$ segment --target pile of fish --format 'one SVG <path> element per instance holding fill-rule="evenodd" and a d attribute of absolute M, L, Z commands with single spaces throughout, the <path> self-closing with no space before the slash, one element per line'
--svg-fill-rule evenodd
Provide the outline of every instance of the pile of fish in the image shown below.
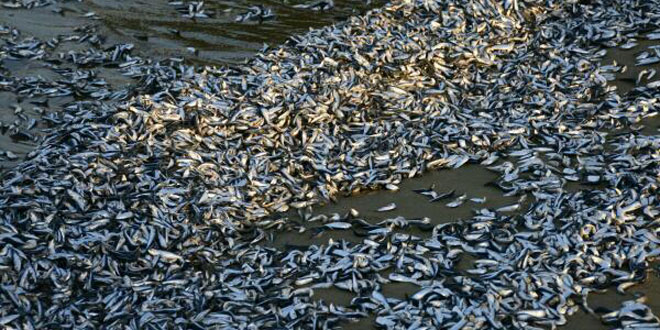
<path fill-rule="evenodd" d="M 0 2 L 0 8 L 9 9 L 16 9 L 23 8 L 30 9 L 34 8 L 47 6 L 54 3 L 56 0 L 4 0 Z"/>
<path fill-rule="evenodd" d="M 207 11 L 204 7 L 204 1 L 200 1 L 198 2 L 194 1 L 187 3 L 183 1 L 170 1 L 168 4 L 175 7 L 176 10 L 182 14 L 182 17 L 193 19 L 202 18 L 208 18 L 215 13 L 212 11 Z"/>
<path fill-rule="evenodd" d="M 568 316 L 584 306 L 589 292 L 615 286 L 624 288 L 644 280 L 649 263 L 660 254 L 660 136 L 621 130 L 658 115 L 659 91 L 655 86 L 639 86 L 621 97 L 607 81 L 623 67 L 599 65 L 607 47 L 624 45 L 642 33 L 660 28 L 660 0 L 533 1 L 513 0 L 396 0 L 384 7 L 336 25 L 294 37 L 237 68 L 205 68 L 197 72 L 178 66 L 145 65 L 142 80 L 154 82 L 131 98 L 106 106 L 65 107 L 61 121 L 26 159 L 2 177 L 0 197 L 0 325 L 15 328 L 88 327 L 131 328 L 330 328 L 373 315 L 377 327 L 392 329 L 442 328 L 455 329 L 556 327 L 565 324 Z M 279 250 L 264 244 L 277 227 L 288 227 L 281 214 L 294 209 L 311 221 L 313 205 L 368 189 L 395 189 L 401 181 L 437 169 L 450 170 L 468 163 L 486 166 L 500 174 L 497 185 L 506 195 L 529 196 L 529 206 L 503 210 L 476 209 L 470 220 L 434 225 L 430 239 L 402 232 L 406 226 L 429 225 L 425 220 L 396 218 L 375 224 L 355 213 L 326 217 L 318 233 L 350 229 L 363 240 L 359 243 L 330 240 L 325 244 Z M 356 295 L 348 307 L 314 299 L 314 291 L 333 287 Z M 404 299 L 385 296 L 382 288 L 394 282 L 412 283 L 420 289 Z M 651 322 L 652 316 L 636 313 L 644 307 L 634 306 L 607 316 L 607 321 L 627 325 L 632 312 L 640 316 L 634 322 Z M 570 182 L 586 185 L 588 189 L 569 190 Z M 517 208 L 520 214 L 503 214 Z"/>
<path fill-rule="evenodd" d="M 5 115 L 0 122 L 0 133 L 20 143 L 31 144 L 36 143 L 44 133 L 57 128 L 68 119 L 61 118 L 68 114 L 60 109 L 79 109 L 103 106 L 102 102 L 110 104 L 116 101 L 125 100 L 143 91 L 158 89 L 160 84 L 170 85 L 175 84 L 179 77 L 193 75 L 193 68 L 179 65 L 184 59 L 171 58 L 156 62 L 133 54 L 133 44 L 106 44 L 96 25 L 85 25 L 75 28 L 71 34 L 62 34 L 49 40 L 40 40 L 34 37 L 23 35 L 18 29 L 0 24 L 0 93 L 13 93 L 15 103 L 5 99 L 1 104 L 11 107 L 2 111 L 14 113 L 13 117 Z M 26 66 L 34 63 L 39 74 L 18 74 L 3 66 L 7 63 L 15 67 Z M 114 86 L 102 76 L 107 74 L 124 78 L 125 86 Z M 13 150 L 0 150 L 0 159 L 13 161 L 19 158 Z M 72 44 L 77 50 L 67 50 Z M 4 98 L 6 94 L 0 94 Z"/>

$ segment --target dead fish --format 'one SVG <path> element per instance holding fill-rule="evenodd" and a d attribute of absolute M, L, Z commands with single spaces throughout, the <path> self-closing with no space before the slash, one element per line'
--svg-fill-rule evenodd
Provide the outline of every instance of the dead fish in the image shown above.
<path fill-rule="evenodd" d="M 497 212 L 511 212 L 519 210 L 521 206 L 521 205 L 517 203 L 515 204 L 509 205 L 501 207 L 496 209 Z"/>
<path fill-rule="evenodd" d="M 26 152 L 25 160 L 7 165 L 0 184 L 0 275 L 0 310 L 4 311 L 0 323 L 13 329 L 45 324 L 60 324 L 72 328 L 170 328 L 181 323 L 199 328 L 327 328 L 373 314 L 379 328 L 465 328 L 558 327 L 579 307 L 567 298 L 585 297 L 592 288 L 615 283 L 623 289 L 644 278 L 637 273 L 660 254 L 654 225 L 659 213 L 657 195 L 659 137 L 640 128 L 657 115 L 659 92 L 653 83 L 638 86 L 628 95 L 619 95 L 609 81 L 626 69 L 618 64 L 601 65 L 607 48 L 623 47 L 657 28 L 653 18 L 660 17 L 659 1 L 619 1 L 615 7 L 601 0 L 561 5 L 539 2 L 472 0 L 451 3 L 418 0 L 392 2 L 340 23 L 289 37 L 283 45 L 262 48 L 250 61 L 230 67 L 192 67 L 179 58 L 156 60 L 136 55 L 128 44 L 105 47 L 98 28 L 84 25 L 49 41 L 22 35 L 18 29 L 0 24 L 1 91 L 20 104 L 50 100 L 36 126 L 27 107 L 9 111 L 0 128 L 8 137 L 38 137 L 38 145 Z M 522 196 L 516 204 L 494 210 L 481 208 L 462 221 L 436 224 L 428 218 L 410 219 L 394 216 L 379 222 L 354 212 L 319 215 L 312 208 L 346 194 L 375 188 L 390 189 L 435 167 L 450 171 L 477 161 L 498 177 L 490 182 L 506 196 Z M 632 301 L 602 318 L 619 326 L 657 328 L 657 319 L 643 301 Z M 292 235 L 336 229 L 348 231 L 318 244 L 268 244 L 285 230 Z M 43 66 L 58 74 L 56 79 L 14 75 L 12 62 Z M 118 90 L 100 77 L 97 67 L 134 80 L 134 86 Z M 181 14 L 209 13 L 197 1 L 172 1 Z M 350 302 L 336 304 L 319 298 L 326 289 L 344 290 Z M 412 286 L 413 299 L 390 296 L 387 285 Z M 639 62 L 654 61 L 659 49 L 650 46 L 635 57 Z M 50 1 L 5 1 L 12 7 L 46 6 Z M 529 204 L 529 211 L 516 217 L 496 212 L 515 211 Z M 588 189 L 568 181 L 588 183 L 590 175 L 599 177 Z M 432 188 L 422 194 L 432 200 L 442 195 Z M 396 229 L 411 226 L 424 230 L 424 235 Z M 281 214 L 294 207 L 302 220 Z M 150 298 L 144 306 L 136 296 Z M 60 107 L 62 97 L 73 99 Z"/>
<path fill-rule="evenodd" d="M 452 208 L 456 208 L 462 205 L 467 198 L 467 194 L 463 194 L 451 202 L 446 204 L 447 207 Z"/>
<path fill-rule="evenodd" d="M 349 229 L 353 226 L 350 223 L 346 222 L 334 222 L 323 225 L 326 228 L 335 230 L 339 229 L 346 230 L 344 229 Z"/>
<path fill-rule="evenodd" d="M 267 8 L 262 5 L 257 5 L 248 8 L 248 11 L 245 12 L 236 16 L 235 20 L 236 22 L 255 21 L 263 22 L 265 20 L 269 20 L 275 18 L 275 15 L 271 9 Z"/>
<path fill-rule="evenodd" d="M 435 184 L 433 184 L 428 188 L 423 188 L 413 189 L 413 192 L 427 196 L 432 196 L 430 195 L 434 193 Z"/>
<path fill-rule="evenodd" d="M 308 4 L 298 4 L 293 6 L 294 8 L 301 9 L 306 9 L 318 11 L 325 11 L 334 8 L 334 1 L 332 0 L 321 0 Z"/>
<path fill-rule="evenodd" d="M 184 258 L 177 254 L 170 252 L 162 250 L 153 249 L 149 249 L 148 252 L 151 255 L 160 257 L 163 261 L 170 263 L 183 260 L 183 259 Z"/>
<path fill-rule="evenodd" d="M 438 193 L 434 194 L 430 200 L 430 202 L 435 202 L 446 199 L 450 198 L 455 195 L 455 190 L 452 190 L 447 192 L 436 194 Z"/>
<path fill-rule="evenodd" d="M 386 212 L 391 211 L 397 208 L 397 206 L 395 203 L 391 203 L 377 209 L 377 212 Z"/>

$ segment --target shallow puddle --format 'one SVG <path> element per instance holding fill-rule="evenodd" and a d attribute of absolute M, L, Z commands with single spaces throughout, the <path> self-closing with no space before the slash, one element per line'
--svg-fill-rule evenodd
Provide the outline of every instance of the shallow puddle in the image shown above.
<path fill-rule="evenodd" d="M 446 169 L 429 172 L 419 177 L 405 180 L 399 185 L 399 190 L 395 192 L 386 190 L 366 192 L 355 196 L 338 198 L 337 202 L 314 208 L 313 214 L 331 215 L 335 213 L 343 217 L 354 209 L 360 213 L 357 217 L 373 224 L 400 216 L 409 219 L 418 219 L 429 218 L 429 225 L 410 226 L 402 230 L 395 231 L 425 238 L 430 237 L 433 225 L 468 219 L 474 215 L 474 211 L 484 208 L 494 209 L 516 203 L 518 196 L 504 196 L 501 190 L 491 184 L 498 178 L 497 174 L 480 165 L 466 165 L 457 169 Z M 319 222 L 304 222 L 296 212 L 290 212 L 285 216 L 307 230 L 303 232 L 285 230 L 273 233 L 273 241 L 268 244 L 279 249 L 288 245 L 301 245 L 324 244 L 330 239 L 336 240 L 344 240 L 355 243 L 363 240 L 353 229 L 318 231 L 318 227 L 323 225 Z M 413 190 L 431 188 L 439 194 L 454 193 L 449 197 L 433 202 L 430 197 Z M 461 206 L 453 208 L 446 205 L 465 194 L 465 201 Z M 396 204 L 396 208 L 385 213 L 377 210 L 392 203 Z M 470 202 L 471 198 L 485 199 L 484 203 Z"/>
<path fill-rule="evenodd" d="M 580 309 L 572 315 L 567 317 L 567 325 L 561 327 L 558 329 L 573 330 L 606 330 L 611 328 L 604 324 L 599 320 L 599 319 L 592 315 L 582 309 Z"/>
<path fill-rule="evenodd" d="M 346 330 L 358 330 L 373 329 L 377 326 L 375 326 L 375 321 L 376 317 L 372 315 L 367 316 L 369 317 L 365 317 L 360 319 L 356 322 L 345 322 L 340 325 L 341 329 Z"/>
<path fill-rule="evenodd" d="M 63 78 L 61 76 L 42 63 L 26 59 L 8 59 L 0 62 L 0 64 L 4 69 L 9 71 L 12 76 L 19 78 L 34 77 L 52 81 Z"/>
<path fill-rule="evenodd" d="M 393 298 L 399 300 L 408 300 L 410 296 L 411 296 L 418 292 L 421 288 L 421 287 L 412 283 L 402 282 L 396 282 L 392 281 L 391 283 L 383 284 L 381 290 L 383 295 L 388 298 Z"/>
<path fill-rule="evenodd" d="M 469 253 L 465 252 L 465 253 L 460 254 L 453 267 L 455 271 L 459 273 L 463 276 L 470 277 L 477 277 L 467 271 L 475 268 L 475 261 L 479 259 L 479 258 Z"/>
<path fill-rule="evenodd" d="M 590 183 L 570 181 L 567 180 L 566 184 L 563 186 L 564 190 L 570 193 L 573 193 L 581 191 L 596 190 L 604 189 L 608 186 L 607 182 L 603 181 L 596 183 Z"/>
<path fill-rule="evenodd" d="M 646 297 L 644 304 L 650 307 L 653 312 L 656 316 L 660 316 L 660 277 L 657 270 L 650 270 L 647 275 L 647 279 L 642 283 L 627 289 L 624 294 L 618 293 L 615 287 L 610 288 L 603 292 L 593 292 L 589 294 L 587 301 L 590 308 L 596 312 L 596 315 L 591 314 L 582 309 L 573 315 L 568 317 L 568 324 L 563 328 L 572 330 L 591 329 L 611 329 L 614 325 L 606 325 L 600 319 L 600 315 L 607 312 L 619 309 L 623 302 L 635 299 L 642 296 Z"/>
<path fill-rule="evenodd" d="M 642 283 L 629 288 L 625 290 L 625 294 L 621 294 L 614 288 L 607 289 L 605 292 L 599 292 L 590 294 L 588 298 L 588 304 L 593 309 L 602 308 L 611 310 L 619 308 L 624 301 L 633 300 L 641 296 L 646 296 L 647 298 L 645 303 L 655 312 L 660 313 L 660 278 L 656 271 L 652 271 L 647 274 L 646 280 Z"/>
<path fill-rule="evenodd" d="M 658 115 L 653 117 L 642 120 L 640 123 L 643 127 L 640 131 L 641 134 L 650 136 L 653 135 L 660 135 L 660 115 Z"/>
<path fill-rule="evenodd" d="M 0 146 L 4 146 L 0 148 L 0 177 L 1 177 L 3 170 L 19 163 L 29 153 L 33 150 L 36 145 L 34 143 L 26 141 L 21 142 L 17 142 L 7 135 L 0 135 Z M 8 151 L 11 152 L 18 158 L 14 160 L 8 158 L 3 154 Z"/>
<path fill-rule="evenodd" d="M 192 62 L 202 64 L 238 64 L 251 57 L 266 44 L 274 47 L 284 42 L 290 35 L 304 33 L 310 28 L 326 26 L 382 5 L 385 1 L 334 0 L 334 9 L 326 11 L 317 11 L 293 8 L 297 4 L 310 2 L 303 1 L 281 1 L 277 0 L 257 1 L 248 0 L 232 1 L 206 1 L 203 10 L 210 17 L 192 19 L 177 11 L 177 6 L 170 5 L 167 1 L 139 1 L 125 2 L 113 0 L 93 0 L 85 3 L 81 8 L 97 13 L 108 30 L 106 34 L 112 34 L 126 42 L 132 42 L 152 56 L 163 57 L 173 56 L 183 57 Z M 273 11 L 275 18 L 259 21 L 235 22 L 236 17 L 257 4 Z M 192 53 L 187 47 L 192 47 L 196 50 Z"/>
<path fill-rule="evenodd" d="M 16 28 L 21 32 L 24 37 L 32 36 L 44 41 L 63 35 L 71 34 L 74 29 L 78 27 L 90 24 L 94 24 L 95 22 L 82 17 L 83 9 L 80 8 L 81 4 L 73 3 L 65 3 L 60 6 L 68 9 L 62 14 L 55 14 L 52 9 L 58 7 L 54 5 L 27 10 L 23 9 L 14 10 L 0 9 L 0 24 L 6 24 Z"/>
<path fill-rule="evenodd" d="M 314 293 L 312 299 L 319 301 L 323 301 L 324 303 L 339 306 L 350 306 L 352 299 L 357 296 L 353 293 L 345 290 L 341 290 L 336 288 L 317 288 L 313 289 Z"/>
<path fill-rule="evenodd" d="M 655 69 L 659 72 L 649 80 L 645 75 L 640 81 L 641 84 L 646 84 L 650 82 L 660 80 L 660 63 L 650 65 L 636 66 L 636 59 L 637 55 L 644 51 L 648 51 L 650 46 L 657 46 L 660 44 L 658 40 L 647 40 L 640 36 L 637 46 L 627 50 L 616 48 L 611 48 L 603 58 L 601 62 L 604 65 L 610 65 L 615 61 L 620 66 L 627 66 L 626 72 L 616 74 L 616 79 L 610 83 L 617 87 L 619 95 L 624 95 L 637 86 L 636 83 L 639 73 L 645 70 Z"/>

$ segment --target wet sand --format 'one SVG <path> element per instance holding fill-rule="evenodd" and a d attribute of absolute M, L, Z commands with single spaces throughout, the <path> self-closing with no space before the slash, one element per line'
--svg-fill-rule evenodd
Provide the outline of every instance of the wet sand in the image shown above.
<path fill-rule="evenodd" d="M 213 64 L 236 64 L 251 56 L 266 43 L 274 45 L 284 42 L 289 35 L 329 24 L 365 10 L 367 5 L 354 10 L 350 1 L 336 1 L 337 9 L 321 14 L 281 8 L 280 2 L 266 1 L 266 5 L 278 9 L 279 16 L 276 20 L 243 25 L 232 22 L 234 17 L 248 6 L 247 2 L 220 1 L 209 4 L 208 9 L 216 12 L 213 18 L 200 20 L 184 19 L 165 2 L 139 1 L 128 3 L 105 0 L 95 0 L 85 3 L 63 3 L 63 15 L 54 14 L 49 7 L 30 10 L 0 10 L 0 24 L 8 24 L 18 28 L 24 33 L 45 40 L 71 32 L 75 27 L 85 24 L 99 24 L 107 45 L 117 42 L 133 42 L 140 53 L 157 58 L 173 56 L 184 57 L 192 63 Z M 520 196 L 504 196 L 502 191 L 489 184 L 497 177 L 482 165 L 469 165 L 455 170 L 434 171 L 400 183 L 398 192 L 386 191 L 363 192 L 352 197 L 340 197 L 337 202 L 314 208 L 315 213 L 329 214 L 334 213 L 345 214 L 353 208 L 370 221 L 379 221 L 395 216 L 403 216 L 410 219 L 428 217 L 432 225 L 469 218 L 477 208 L 495 208 L 515 203 Z M 590 295 L 588 302 L 592 309 L 617 309 L 623 301 L 646 295 L 647 303 L 656 314 L 660 313 L 660 279 L 657 272 L 651 271 L 646 282 L 632 288 L 623 296 L 612 289 Z M 270 243 L 274 246 L 324 244 L 330 239 L 354 242 L 361 240 L 350 231 L 335 231 L 314 235 L 311 229 L 319 224 L 303 223 L 294 211 L 283 215 L 307 229 L 302 233 L 287 231 L 275 232 Z M 640 45 L 630 50 L 611 49 L 601 63 L 610 64 L 614 61 L 627 66 L 627 72 L 617 74 L 617 79 L 611 83 L 622 97 L 631 93 L 640 70 L 653 68 L 660 71 L 660 65 L 635 67 L 635 55 L 646 47 L 658 42 L 641 41 Z M 23 60 L 1 62 L 0 69 L 18 77 L 39 76 L 50 81 L 62 78 L 40 62 Z M 32 110 L 31 100 L 0 90 L 0 122 L 9 123 L 15 120 L 12 108 L 17 105 L 24 107 L 30 117 L 39 117 Z M 595 316 L 581 309 L 568 318 L 569 322 L 565 329 L 610 329 Z M 355 297 L 352 293 L 336 289 L 316 289 L 313 294 L 316 299 L 347 307 Z M 21 158 L 36 146 L 33 141 L 18 141 L 3 133 L 0 137 L 0 149 L 13 151 Z M 632 127 L 622 127 L 619 132 L 634 130 L 647 135 L 660 134 L 660 116 L 640 120 Z M 416 291 L 414 284 L 391 283 L 383 285 L 383 293 L 390 298 L 405 299 Z M 454 197 L 433 203 L 413 190 L 433 186 L 437 192 L 454 191 Z M 132 81 L 111 70 L 96 68 L 100 76 L 113 86 L 131 85 Z M 468 201 L 460 207 L 450 208 L 445 205 L 463 193 L 468 197 L 487 198 L 483 205 Z M 367 317 L 358 322 L 342 325 L 347 329 L 363 329 L 372 327 L 373 317 Z M 65 97 L 58 99 L 50 99 L 50 110 L 55 111 L 72 98 Z M 404 232 L 421 237 L 427 237 L 431 233 L 416 227 Z M 394 202 L 398 209 L 388 212 L 376 212 L 377 208 Z M 92 22 L 82 16 L 91 10 L 99 16 L 99 20 Z M 457 267 L 462 270 L 470 266 L 469 255 Z M 572 183 L 567 189 L 572 191 L 590 188 Z M 62 52 L 69 47 L 76 47 L 75 42 L 60 45 Z M 186 51 L 185 47 L 193 47 L 199 51 L 196 55 Z M 3 162 L 0 166 L 11 166 L 12 162 Z"/>

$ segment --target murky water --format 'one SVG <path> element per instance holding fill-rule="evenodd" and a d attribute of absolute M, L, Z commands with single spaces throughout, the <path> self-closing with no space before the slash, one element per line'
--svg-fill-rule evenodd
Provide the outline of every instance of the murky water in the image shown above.
<path fill-rule="evenodd" d="M 84 2 L 65 2 L 58 6 L 63 9 L 61 14 L 54 13 L 50 7 L 27 10 L 0 10 L 0 24 L 8 24 L 18 28 L 24 33 L 45 40 L 70 32 L 77 27 L 88 24 L 99 24 L 106 44 L 133 42 L 138 53 L 152 58 L 183 57 L 192 64 L 237 65 L 266 45 L 276 46 L 292 35 L 337 22 L 379 5 L 383 1 L 359 1 L 337 0 L 334 10 L 318 12 L 294 8 L 296 1 L 207 1 L 204 8 L 210 17 L 197 19 L 184 18 L 175 6 L 165 1 L 142 0 L 138 1 L 92 0 Z M 430 225 L 406 228 L 405 233 L 421 237 L 429 237 L 432 225 L 467 219 L 479 208 L 495 208 L 516 203 L 518 196 L 504 196 L 503 192 L 489 184 L 497 177 L 484 166 L 471 165 L 455 170 L 432 171 L 421 177 L 402 182 L 398 192 L 385 191 L 367 192 L 355 196 L 339 198 L 338 202 L 314 208 L 315 213 L 330 214 L 334 213 L 345 214 L 352 209 L 357 210 L 361 217 L 376 222 L 396 216 L 417 219 L 428 217 Z M 351 230 L 322 232 L 313 230 L 321 224 L 304 222 L 294 212 L 284 215 L 305 231 L 276 231 L 268 244 L 280 248 L 327 243 L 330 239 L 358 242 L 362 239 Z M 644 284 L 634 287 L 625 296 L 610 290 L 589 296 L 589 303 L 592 308 L 612 309 L 641 293 L 647 294 L 649 307 L 660 314 L 660 280 L 654 271 Z M 621 95 L 630 93 L 641 70 L 653 68 L 660 71 L 660 65 L 635 67 L 634 55 L 652 43 L 642 41 L 639 46 L 627 51 L 611 50 L 603 61 L 606 65 L 615 61 L 628 67 L 626 72 L 618 75 L 614 84 Z M 0 62 L 0 71 L 17 77 L 40 76 L 48 81 L 63 78 L 41 62 L 23 60 Z M 28 116 L 38 117 L 32 110 L 34 100 L 16 96 L 12 93 L 0 91 L 0 123 L 10 123 L 15 120 L 14 109 L 17 105 L 25 109 Z M 330 288 L 313 290 L 315 299 L 347 307 L 355 297 L 352 293 Z M 258 3 L 274 10 L 275 18 L 270 20 L 241 23 L 234 22 L 235 17 Z M 581 310 L 569 318 L 567 329 L 607 329 L 596 316 Z M 20 140 L 0 131 L 0 149 L 12 151 L 22 157 L 35 147 L 35 142 Z M 383 295 L 398 299 L 405 299 L 416 291 L 416 285 L 408 283 L 387 283 L 382 286 Z M 643 134 L 658 134 L 660 129 L 660 115 L 642 120 L 633 127 L 625 128 L 638 130 Z M 131 84 L 130 80 L 111 70 L 96 68 L 99 76 L 113 86 Z M 434 202 L 412 190 L 432 187 L 439 193 L 453 192 L 452 197 Z M 372 327 L 373 317 L 367 317 L 355 323 L 345 324 L 345 329 L 363 329 Z M 54 111 L 73 99 L 65 97 L 49 99 L 49 108 Z M 464 194 L 468 199 L 461 207 L 452 208 L 447 206 L 453 199 Z M 456 268 L 465 269 L 470 268 L 470 256 L 465 255 Z M 394 202 L 398 208 L 389 212 L 378 212 L 377 208 Z M 74 43 L 60 45 L 60 51 L 84 46 Z M 93 22 L 82 16 L 92 11 L 99 17 Z M 578 184 L 572 184 L 568 189 L 573 190 L 586 189 Z M 471 202 L 469 198 L 486 198 L 484 203 Z M 12 162 L 3 162 L 0 166 L 11 166 Z"/>
<path fill-rule="evenodd" d="M 504 196 L 502 191 L 492 185 L 497 175 L 483 166 L 467 165 L 458 169 L 433 171 L 422 176 L 403 181 L 396 192 L 384 190 L 367 192 L 354 196 L 339 198 L 337 202 L 314 208 L 315 214 L 334 214 L 345 215 L 353 209 L 359 212 L 359 217 L 374 223 L 399 216 L 409 219 L 418 219 L 429 218 L 430 226 L 413 226 L 406 228 L 405 233 L 422 237 L 430 237 L 432 227 L 437 224 L 458 221 L 471 218 L 475 210 L 486 208 L 495 208 L 515 204 L 518 198 L 514 196 Z M 288 221 L 298 223 L 307 230 L 302 233 L 294 231 L 283 231 L 274 233 L 272 243 L 274 247 L 282 248 L 286 245 L 298 246 L 327 243 L 329 239 L 337 240 L 342 239 L 351 242 L 362 242 L 361 238 L 349 230 L 343 231 L 336 230 L 319 233 L 314 230 L 323 224 L 303 222 L 296 212 L 290 212 Z M 433 203 L 428 197 L 413 190 L 432 188 L 439 194 L 451 195 Z M 461 206 L 452 208 L 446 205 L 465 194 L 466 201 Z M 379 213 L 378 209 L 392 203 L 396 204 L 396 209 Z M 486 199 L 483 203 L 470 202 L 471 198 Z"/>
<path fill-rule="evenodd" d="M 20 27 L 21 31 L 45 40 L 59 35 L 66 34 L 76 27 L 91 24 L 100 24 L 107 43 L 119 42 L 136 44 L 138 52 L 157 58 L 174 57 L 184 57 L 192 63 L 221 64 L 237 64 L 252 56 L 266 44 L 276 47 L 292 35 L 304 33 L 311 28 L 317 28 L 341 21 L 383 4 L 384 0 L 336 0 L 334 9 L 323 11 L 294 8 L 298 5 L 315 1 L 279 0 L 256 1 L 252 0 L 218 1 L 205 1 L 203 8 L 207 18 L 188 18 L 179 9 L 186 6 L 191 1 L 161 1 L 147 0 L 137 1 L 92 0 L 83 2 L 64 2 L 58 5 L 28 10 L 12 10 L 0 9 L 0 22 Z M 235 18 L 257 4 L 273 10 L 274 18 L 261 21 L 236 22 Z M 99 18 L 95 21 L 83 18 L 88 13 L 94 13 Z M 63 9 L 60 14 L 52 13 L 53 8 Z M 187 47 L 194 47 L 198 53 L 191 53 Z"/>
<path fill-rule="evenodd" d="M 186 18 L 176 1 L 159 1 L 151 0 L 135 1 L 93 0 L 81 2 L 65 1 L 51 5 L 28 10 L 0 8 L 0 24 L 17 28 L 24 37 L 34 37 L 41 41 L 48 41 L 61 36 L 68 36 L 76 33 L 76 29 L 92 26 L 97 27 L 100 40 L 97 49 L 105 49 L 119 43 L 131 43 L 135 45 L 134 54 L 153 59 L 180 58 L 191 64 L 204 65 L 237 65 L 251 57 L 266 44 L 276 47 L 292 35 L 304 33 L 310 29 L 329 25 L 383 4 L 383 0 L 338 0 L 331 10 L 322 11 L 294 8 L 297 5 L 314 1 L 206 1 L 203 7 L 208 18 Z M 39 60 L 18 59 L 14 60 L 0 60 L 0 76 L 23 78 L 38 77 L 50 82 L 67 79 L 55 70 L 51 63 L 71 51 L 85 51 L 91 46 L 85 42 L 64 41 Z M 9 151 L 18 156 L 18 160 L 14 161 L 0 157 L 0 173 L 22 159 L 37 146 L 35 141 L 17 140 L 0 131 L 0 152 Z M 82 69 L 90 70 L 111 89 L 118 89 L 137 83 L 114 69 L 101 66 L 80 68 L 63 62 L 58 68 Z M 34 106 L 30 101 L 0 90 L 0 129 L 4 123 L 7 127 L 18 120 L 12 108 L 17 105 L 30 111 Z M 272 10 L 274 18 L 262 21 L 235 22 L 235 18 L 257 4 Z M 49 98 L 48 111 L 56 112 L 73 99 L 69 97 Z M 28 111 L 25 115 L 38 120 L 40 116 Z M 183 1 L 185 8 L 190 1 Z"/>
<path fill-rule="evenodd" d="M 568 317 L 568 324 L 567 329 L 609 329 L 614 328 L 614 325 L 607 325 L 600 321 L 600 315 L 613 310 L 619 309 L 624 301 L 632 300 L 641 298 L 652 310 L 656 316 L 660 308 L 660 273 L 656 270 L 650 270 L 647 275 L 647 279 L 641 284 L 628 289 L 624 294 L 617 293 L 616 288 L 610 288 L 602 292 L 595 292 L 590 294 L 588 298 L 588 304 L 591 309 L 595 311 L 593 315 L 581 309 L 573 315 Z"/>
<path fill-rule="evenodd" d="M 639 45 L 628 50 L 614 49 L 610 49 L 603 59 L 602 63 L 606 65 L 616 63 L 627 67 L 625 72 L 616 74 L 616 80 L 611 82 L 611 85 L 616 86 L 619 95 L 623 96 L 628 95 L 634 98 L 634 94 L 630 94 L 636 84 L 640 72 L 654 70 L 660 73 L 660 64 L 641 66 L 635 66 L 635 59 L 638 54 L 646 50 L 650 46 L 658 45 L 658 40 L 638 40 Z M 655 135 L 660 134 L 660 114 L 650 118 L 642 119 L 632 129 L 638 130 L 641 134 L 650 135 Z M 660 74 L 656 74 L 651 79 L 647 79 L 647 75 L 643 76 L 639 83 L 643 85 L 660 79 Z"/>
<path fill-rule="evenodd" d="M 147 44 L 158 56 L 183 56 L 198 63 L 229 64 L 241 63 L 262 48 L 264 43 L 273 46 L 279 45 L 292 35 L 306 32 L 308 29 L 322 27 L 364 12 L 369 9 L 381 5 L 383 1 L 349 0 L 337 0 L 332 10 L 316 11 L 295 8 L 296 5 L 315 1 L 276 0 L 258 1 L 251 0 L 229 1 L 206 1 L 203 7 L 208 18 L 186 18 L 176 10 L 179 6 L 174 6 L 165 1 L 133 1 L 93 0 L 88 2 L 89 10 L 96 12 L 108 28 L 118 36 L 137 44 Z M 257 4 L 273 10 L 275 17 L 264 21 L 235 22 L 236 17 Z M 199 52 L 195 55 L 187 52 L 186 47 L 193 47 Z"/>

